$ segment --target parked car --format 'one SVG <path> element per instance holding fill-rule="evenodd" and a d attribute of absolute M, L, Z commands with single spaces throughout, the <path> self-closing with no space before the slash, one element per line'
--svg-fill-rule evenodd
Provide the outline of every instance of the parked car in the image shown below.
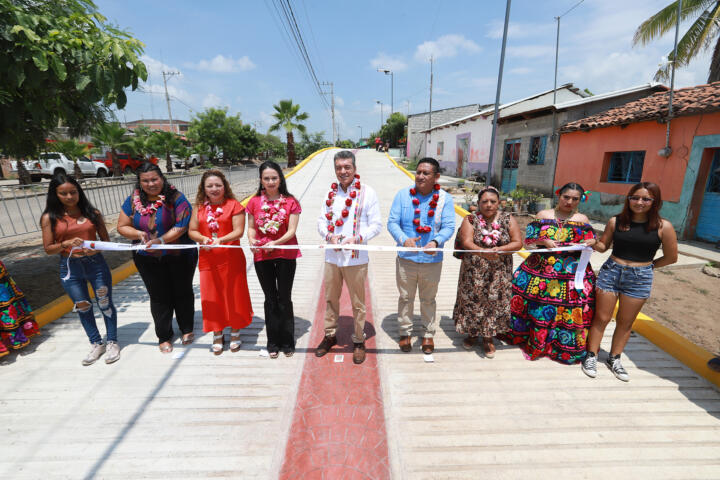
<path fill-rule="evenodd" d="M 142 157 L 134 157 L 127 153 L 115 153 L 120 164 L 120 169 L 123 174 L 131 174 L 141 165 L 145 162 L 149 161 L 157 166 L 159 158 L 152 156 L 148 161 Z M 93 161 L 104 164 L 107 169 L 111 172 L 113 171 L 112 161 L 110 152 L 99 155 L 93 155 Z"/>
<path fill-rule="evenodd" d="M 174 168 L 186 168 L 184 167 L 190 168 L 202 165 L 208 160 L 207 156 L 199 154 L 192 154 L 187 160 L 187 165 L 185 160 L 178 157 L 174 155 L 171 155 L 171 159 L 173 163 Z"/>
<path fill-rule="evenodd" d="M 74 162 L 61 153 L 55 152 L 48 152 L 40 155 L 38 160 L 25 161 L 25 166 L 29 173 L 33 182 L 37 182 L 44 178 L 50 178 L 57 173 L 73 174 L 74 170 Z M 99 164 L 86 157 L 78 157 L 78 164 L 84 176 L 88 176 L 105 177 L 109 175 L 109 170 L 105 165 Z M 11 162 L 11 172 L 17 173 L 17 161 Z"/>

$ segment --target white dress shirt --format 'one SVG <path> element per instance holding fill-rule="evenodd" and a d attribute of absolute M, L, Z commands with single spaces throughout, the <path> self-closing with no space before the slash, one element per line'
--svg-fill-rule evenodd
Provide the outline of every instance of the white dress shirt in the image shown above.
<path fill-rule="evenodd" d="M 328 233 L 348 238 L 353 236 L 353 225 L 359 201 L 362 197 L 362 206 L 356 234 L 362 237 L 362 244 L 366 244 L 370 240 L 379 234 L 383 226 L 376 193 L 372 188 L 361 182 L 361 189 L 350 208 L 348 217 L 343 218 L 343 226 L 335 226 L 334 232 L 328 232 L 329 222 L 325 215 L 328 211 L 326 203 L 327 194 L 323 200 L 320 215 L 317 222 L 318 232 L 322 239 L 326 240 Z M 353 259 L 352 250 L 336 251 L 329 247 L 325 252 L 325 261 L 340 267 L 367 264 L 369 260 L 368 251 L 360 251 Z M 346 207 L 345 203 L 349 193 L 339 186 L 332 206 L 333 222 L 340 218 L 342 210 Z"/>

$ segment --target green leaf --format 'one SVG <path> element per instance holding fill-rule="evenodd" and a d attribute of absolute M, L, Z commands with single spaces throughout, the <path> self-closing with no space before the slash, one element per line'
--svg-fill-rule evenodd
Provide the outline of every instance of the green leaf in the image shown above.
<path fill-rule="evenodd" d="M 58 79 L 62 82 L 67 78 L 67 71 L 65 66 L 61 58 L 56 55 L 51 55 L 51 65 L 54 72 Z"/>
<path fill-rule="evenodd" d="M 48 71 L 48 61 L 46 56 L 44 52 L 40 51 L 37 51 L 32 54 L 33 61 L 36 67 L 41 71 Z"/>
<path fill-rule="evenodd" d="M 83 91 L 91 81 L 89 76 L 83 75 L 77 79 L 76 83 L 76 87 L 78 91 Z"/>
<path fill-rule="evenodd" d="M 127 98 L 125 92 L 121 89 L 117 94 L 116 104 L 118 109 L 123 110 L 127 103 Z"/>
<path fill-rule="evenodd" d="M 117 60 L 121 59 L 124 55 L 124 51 L 123 50 L 118 43 L 113 43 L 112 48 L 112 53 L 116 60 Z"/>
<path fill-rule="evenodd" d="M 16 80 L 17 88 L 20 88 L 24 82 L 26 78 L 26 74 L 25 74 L 24 70 L 20 70 L 17 74 L 16 76 Z"/>

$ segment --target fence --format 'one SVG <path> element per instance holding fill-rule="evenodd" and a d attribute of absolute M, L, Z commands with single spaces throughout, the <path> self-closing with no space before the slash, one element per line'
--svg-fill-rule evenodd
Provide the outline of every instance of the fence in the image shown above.
<path fill-rule="evenodd" d="M 0 239 L 40 231 L 40 218 L 45 207 L 48 183 L 30 185 L 7 185 L 0 187 Z M 124 178 L 85 179 L 80 181 L 84 191 L 90 202 L 106 216 L 117 214 L 126 198 L 131 194 L 135 184 L 135 176 Z M 182 175 L 174 175 L 170 174 L 166 177 L 178 190 L 182 192 L 192 201 L 195 196 L 202 174 Z M 226 169 L 224 172 L 229 182 L 233 184 L 258 178 L 256 167 Z"/>

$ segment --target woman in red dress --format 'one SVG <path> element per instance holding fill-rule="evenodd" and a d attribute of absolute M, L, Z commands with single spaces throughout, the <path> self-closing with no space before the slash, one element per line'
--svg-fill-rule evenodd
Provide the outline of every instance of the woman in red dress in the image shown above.
<path fill-rule="evenodd" d="M 247 284 L 245 256 L 241 248 L 212 248 L 213 245 L 239 245 L 245 226 L 245 209 L 235 198 L 228 182 L 220 170 L 208 170 L 203 175 L 200 182 L 196 199 L 196 204 L 189 227 L 189 235 L 191 239 L 202 245 L 199 257 L 200 287 L 203 318 L 203 331 L 214 333 L 211 351 L 216 355 L 220 355 L 224 347 L 224 327 L 230 327 L 230 352 L 237 352 L 241 347 L 240 330 L 251 323 L 253 315 L 252 306 Z"/>

